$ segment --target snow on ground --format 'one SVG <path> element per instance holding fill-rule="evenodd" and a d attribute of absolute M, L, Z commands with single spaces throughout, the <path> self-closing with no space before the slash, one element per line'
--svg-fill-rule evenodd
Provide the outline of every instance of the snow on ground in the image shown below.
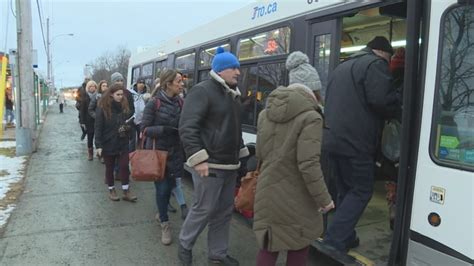
<path fill-rule="evenodd" d="M 0 154 L 0 201 L 4 200 L 9 190 L 11 189 L 11 185 L 16 183 L 20 181 L 23 177 L 27 156 L 11 157 Z M 8 219 L 11 213 L 15 206 L 14 204 L 8 204 L 7 208 L 0 208 L 0 227 L 4 225 Z M 15 147 L 16 145 L 15 141 L 0 141 L 0 149 L 11 148 Z"/>

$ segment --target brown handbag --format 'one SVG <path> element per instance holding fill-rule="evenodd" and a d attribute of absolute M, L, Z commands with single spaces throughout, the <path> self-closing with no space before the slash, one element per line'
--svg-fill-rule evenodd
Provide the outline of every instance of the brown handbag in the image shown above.
<path fill-rule="evenodd" d="M 242 211 L 248 211 L 253 212 L 254 208 L 254 203 L 256 190 L 257 180 L 259 174 L 260 168 L 261 163 L 259 162 L 255 171 L 249 171 L 245 176 L 241 178 L 241 185 L 235 198 L 235 209 Z"/>
<path fill-rule="evenodd" d="M 165 178 L 165 171 L 168 153 L 169 152 L 155 149 L 155 139 L 153 139 L 153 149 L 151 150 L 143 149 L 145 134 L 144 134 L 141 141 L 140 145 L 137 150 L 131 152 L 129 156 L 131 167 L 131 174 L 132 178 L 136 181 L 149 182 L 159 181 Z"/>

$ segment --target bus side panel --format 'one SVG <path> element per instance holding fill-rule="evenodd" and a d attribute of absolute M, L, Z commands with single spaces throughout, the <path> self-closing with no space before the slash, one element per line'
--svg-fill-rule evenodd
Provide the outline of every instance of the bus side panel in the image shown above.
<path fill-rule="evenodd" d="M 410 240 L 409 243 L 409 250 L 407 258 L 407 265 L 421 266 L 424 265 L 448 265 L 469 266 L 473 264 L 471 264 L 460 260 L 456 258 L 450 256 L 446 256 L 446 254 L 440 252 L 421 244 Z"/>
<path fill-rule="evenodd" d="M 442 15 L 446 9 L 458 1 L 453 0 L 431 1 L 430 26 L 425 87 L 422 120 L 418 158 L 410 229 L 416 232 L 444 245 L 470 259 L 474 258 L 474 247 L 472 238 L 474 234 L 474 226 L 473 222 L 474 214 L 474 180 L 472 172 L 450 168 L 436 164 L 430 157 L 430 142 L 433 113 L 433 106 L 436 84 L 436 76 L 440 34 L 441 22 Z M 409 250 L 409 254 L 416 257 L 416 254 L 426 254 L 431 256 L 427 247 L 421 248 L 411 242 L 410 246 L 416 250 Z M 437 213 L 441 219 L 439 226 L 431 226 L 428 219 L 429 213 Z M 461 265 L 440 263 L 438 259 L 434 259 L 433 265 Z M 443 191 L 442 200 L 436 200 L 437 191 Z M 426 265 L 422 263 L 413 265 Z"/>

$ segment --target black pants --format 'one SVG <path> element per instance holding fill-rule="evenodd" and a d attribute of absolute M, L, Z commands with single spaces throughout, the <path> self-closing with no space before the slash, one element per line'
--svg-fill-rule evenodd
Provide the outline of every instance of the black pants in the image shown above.
<path fill-rule="evenodd" d="M 63 113 L 64 104 L 60 103 L 62 104 L 59 104 L 60 113 Z"/>
<path fill-rule="evenodd" d="M 94 131 L 94 130 L 93 126 L 91 129 L 87 128 L 87 147 L 89 148 L 93 148 Z"/>
<path fill-rule="evenodd" d="M 372 196 L 374 188 L 374 182 L 375 162 L 372 156 L 362 154 L 357 157 L 348 157 L 336 155 L 330 153 L 328 158 L 331 162 L 336 177 L 337 187 L 337 197 L 336 204 L 337 208 L 335 214 L 328 227 L 326 233 L 325 242 L 342 251 L 346 251 L 348 246 L 355 240 L 356 236 L 355 227 Z"/>

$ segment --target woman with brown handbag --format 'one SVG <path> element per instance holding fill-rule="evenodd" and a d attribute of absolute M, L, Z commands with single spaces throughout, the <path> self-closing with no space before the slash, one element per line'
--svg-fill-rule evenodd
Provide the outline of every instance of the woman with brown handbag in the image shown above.
<path fill-rule="evenodd" d="M 127 100 L 124 96 L 124 88 L 122 84 L 115 83 L 104 93 L 99 102 L 96 113 L 95 126 L 95 138 L 96 152 L 98 156 L 103 156 L 106 168 L 105 177 L 109 190 L 109 198 L 113 201 L 120 200 L 116 193 L 114 183 L 114 168 L 116 160 L 118 161 L 119 170 L 124 196 L 121 198 L 126 201 L 135 202 L 138 198 L 130 193 L 129 186 L 129 170 L 128 135 L 130 130 L 131 114 Z"/>
<path fill-rule="evenodd" d="M 181 178 L 183 174 L 184 155 L 179 136 L 178 127 L 183 101 L 179 95 L 182 91 L 184 85 L 182 75 L 176 70 L 168 69 L 161 72 L 160 77 L 160 87 L 155 93 L 153 98 L 148 101 L 143 112 L 143 116 L 141 126 L 141 131 L 144 132 L 146 139 L 146 149 L 152 149 L 154 144 L 156 149 L 168 151 L 168 154 L 164 179 L 154 182 L 156 191 L 156 201 L 159 212 L 159 218 L 162 230 L 161 241 L 164 245 L 168 245 L 172 243 L 171 232 L 171 227 L 169 223 L 168 212 L 168 208 L 172 189 L 176 186 L 176 179 Z"/>

